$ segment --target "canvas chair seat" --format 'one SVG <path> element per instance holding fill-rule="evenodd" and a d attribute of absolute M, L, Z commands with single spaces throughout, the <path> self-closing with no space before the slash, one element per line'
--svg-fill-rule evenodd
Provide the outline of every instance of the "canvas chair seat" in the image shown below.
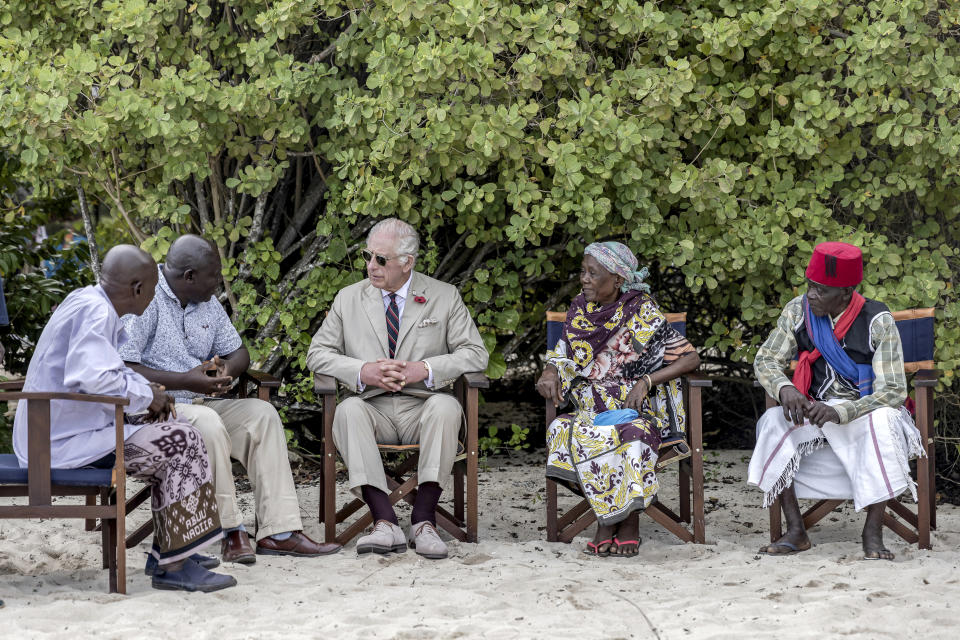
<path fill-rule="evenodd" d="M 683 376 L 684 399 L 689 425 L 685 442 L 688 452 L 679 455 L 673 444 L 663 445 L 656 468 L 658 472 L 669 465 L 678 463 L 679 498 L 678 513 L 659 501 L 655 501 L 643 512 L 682 541 L 705 544 L 704 478 L 703 471 L 702 420 L 702 388 L 713 386 L 710 380 L 694 375 Z M 559 513 L 557 487 L 561 484 L 576 494 L 581 496 L 580 488 L 546 478 L 546 503 L 547 541 L 569 542 L 597 519 L 587 500 L 583 499 L 563 514 Z M 547 312 L 547 348 L 552 349 L 561 338 L 566 312 Z M 686 313 L 671 313 L 666 315 L 667 320 L 682 335 L 686 336 Z M 556 417 L 556 409 L 551 402 L 545 401 L 547 429 Z"/>
<path fill-rule="evenodd" d="M 926 454 L 916 460 L 917 508 L 915 512 L 897 499 L 888 500 L 882 523 L 910 544 L 917 544 L 920 549 L 931 549 L 930 531 L 936 529 L 935 460 L 933 410 L 934 389 L 937 383 L 937 373 L 934 367 L 935 329 L 935 308 L 921 308 L 893 312 L 903 348 L 905 373 L 912 376 L 912 386 L 915 397 L 916 411 L 915 422 L 921 434 L 921 442 Z M 805 528 L 810 528 L 847 500 L 825 499 L 816 502 L 802 514 Z M 769 508 L 771 543 L 782 537 L 782 512 L 780 501 L 776 500 Z M 766 394 L 766 409 L 778 406 L 778 401 Z"/>
<path fill-rule="evenodd" d="M 97 469 L 91 468 L 69 469 L 61 469 L 51 468 L 51 485 L 58 486 L 110 487 L 112 483 L 112 469 Z M 28 470 L 19 466 L 19 460 L 15 454 L 0 454 L 0 484 L 7 485 L 28 485 Z"/>

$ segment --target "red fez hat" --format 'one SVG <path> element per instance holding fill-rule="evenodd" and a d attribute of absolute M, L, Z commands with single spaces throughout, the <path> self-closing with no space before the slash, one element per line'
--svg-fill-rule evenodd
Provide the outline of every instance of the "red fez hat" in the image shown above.
<path fill-rule="evenodd" d="M 856 246 L 842 242 L 822 242 L 815 247 L 805 274 L 808 279 L 819 284 L 832 287 L 846 287 L 859 285 L 863 278 L 863 263 L 861 250 Z"/>

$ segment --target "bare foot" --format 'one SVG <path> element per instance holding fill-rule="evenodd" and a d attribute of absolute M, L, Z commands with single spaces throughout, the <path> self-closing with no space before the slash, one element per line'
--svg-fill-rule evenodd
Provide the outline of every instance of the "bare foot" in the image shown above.
<path fill-rule="evenodd" d="M 790 555 L 808 550 L 810 549 L 812 545 L 805 531 L 800 531 L 792 532 L 788 530 L 786 534 L 782 536 L 776 541 L 759 549 L 757 553 L 769 555 Z"/>
<path fill-rule="evenodd" d="M 612 539 L 616 529 L 615 525 L 602 526 L 598 525 L 596 533 L 593 542 L 587 543 L 587 547 L 583 550 L 585 554 L 604 557 L 609 555 L 612 547 Z"/>
<path fill-rule="evenodd" d="M 884 547 L 882 536 L 882 519 L 886 506 L 884 501 L 867 506 L 867 516 L 862 533 L 862 544 L 864 552 L 864 559 L 873 560 L 877 559 L 888 560 L 893 560 L 896 556 Z"/>
<path fill-rule="evenodd" d="M 877 559 L 888 560 L 893 560 L 896 555 L 884 546 L 882 538 L 882 530 L 877 530 L 871 527 L 869 530 L 866 526 L 862 533 L 862 544 L 864 552 L 864 559 L 873 560 Z"/>
<path fill-rule="evenodd" d="M 618 526 L 614 540 L 615 544 L 610 551 L 611 555 L 634 556 L 638 554 L 638 548 L 641 541 L 639 534 L 639 513 L 632 513 L 623 521 Z"/>

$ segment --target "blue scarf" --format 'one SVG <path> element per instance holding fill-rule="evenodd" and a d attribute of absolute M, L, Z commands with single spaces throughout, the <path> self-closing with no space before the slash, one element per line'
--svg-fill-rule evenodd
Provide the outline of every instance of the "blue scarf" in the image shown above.
<path fill-rule="evenodd" d="M 828 316 L 817 316 L 811 313 L 806 296 L 803 297 L 803 307 L 807 331 L 816 348 L 835 371 L 844 378 L 856 384 L 861 398 L 873 393 L 873 381 L 875 377 L 871 364 L 856 364 L 843 349 L 834 334 L 834 330 Z"/>

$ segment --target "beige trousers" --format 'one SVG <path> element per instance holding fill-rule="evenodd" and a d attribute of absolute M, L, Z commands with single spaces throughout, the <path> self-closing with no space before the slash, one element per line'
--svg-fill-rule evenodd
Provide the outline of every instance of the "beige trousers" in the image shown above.
<path fill-rule="evenodd" d="M 303 529 L 298 501 L 290 467 L 283 425 L 276 410 L 270 403 L 257 399 L 203 399 L 200 404 L 176 403 L 177 415 L 187 420 L 202 434 L 212 468 L 217 503 L 223 529 L 233 528 L 242 524 L 242 516 L 238 507 L 232 468 L 231 458 L 238 460 L 246 469 L 254 492 L 258 525 L 256 536 L 258 540 L 270 535 Z"/>
<path fill-rule="evenodd" d="M 389 494 L 380 453 L 376 444 L 420 444 L 418 482 L 439 482 L 442 486 L 448 483 L 457 450 L 458 438 L 463 415 L 460 405 L 453 396 L 439 393 L 425 399 L 405 394 L 376 396 L 365 401 L 356 396 L 348 398 L 337 405 L 333 425 L 335 444 L 348 469 L 350 490 L 360 497 L 360 486 L 371 485 Z"/>

